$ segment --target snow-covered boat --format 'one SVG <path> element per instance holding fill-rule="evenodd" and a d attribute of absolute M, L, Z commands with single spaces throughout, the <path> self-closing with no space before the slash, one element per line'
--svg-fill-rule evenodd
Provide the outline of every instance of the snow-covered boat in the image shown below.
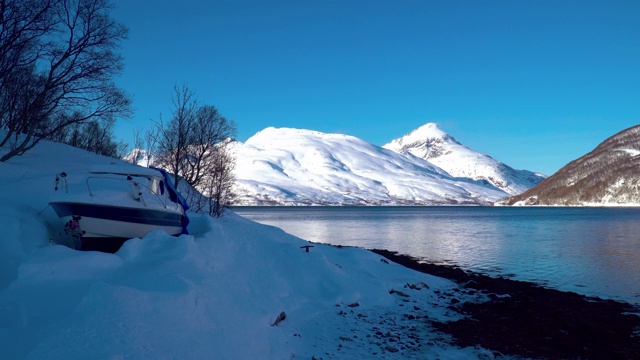
<path fill-rule="evenodd" d="M 171 235 L 185 234 L 188 220 L 185 214 L 186 204 L 181 196 L 172 187 L 164 171 L 133 166 L 121 165 L 106 165 L 91 168 L 88 175 L 79 182 L 68 181 L 67 174 L 61 173 L 56 178 L 56 192 L 50 197 L 50 204 L 63 222 L 67 235 L 80 240 L 82 249 L 90 250 L 117 251 L 124 241 L 131 238 L 144 236 L 152 230 L 161 229 Z"/>

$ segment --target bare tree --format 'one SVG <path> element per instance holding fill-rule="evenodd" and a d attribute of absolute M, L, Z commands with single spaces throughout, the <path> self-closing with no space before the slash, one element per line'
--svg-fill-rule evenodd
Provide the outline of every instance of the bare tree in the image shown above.
<path fill-rule="evenodd" d="M 165 124 L 160 114 L 160 119 L 156 122 L 158 151 L 161 164 L 174 175 L 174 186 L 177 190 L 186 160 L 186 154 L 187 148 L 190 144 L 191 131 L 191 127 L 194 122 L 197 103 L 194 97 L 194 93 L 185 86 L 181 88 L 174 86 L 172 97 L 172 104 L 173 106 L 171 119 Z"/>
<path fill-rule="evenodd" d="M 122 142 L 118 142 L 114 141 L 113 128 L 115 124 L 115 119 L 101 121 L 92 120 L 85 122 L 72 124 L 51 135 L 50 139 L 57 142 L 65 143 L 72 146 L 94 152 L 98 154 L 116 158 L 121 158 L 126 150 L 127 145 Z"/>
<path fill-rule="evenodd" d="M 222 143 L 217 146 L 213 153 L 214 154 L 211 158 L 211 167 L 204 183 L 204 191 L 208 198 L 208 205 L 209 215 L 218 217 L 222 216 L 231 197 L 231 192 L 235 179 L 233 172 L 235 168 L 235 160 L 228 150 L 228 143 Z"/>
<path fill-rule="evenodd" d="M 145 143 L 144 139 L 142 135 L 142 128 L 138 127 L 133 130 L 133 147 L 127 155 L 127 161 L 133 164 L 138 164 L 139 160 L 141 156 L 145 156 Z"/>
<path fill-rule="evenodd" d="M 229 141 L 223 141 L 211 149 L 207 157 L 206 173 L 202 177 L 201 181 L 197 189 L 187 185 L 181 186 L 180 191 L 187 201 L 192 211 L 206 213 L 212 216 L 219 217 L 223 215 L 227 204 L 232 198 L 231 190 L 235 181 L 235 177 L 233 171 L 235 168 L 235 160 L 228 148 Z"/>
<path fill-rule="evenodd" d="M 211 161 L 215 154 L 214 149 L 217 144 L 235 134 L 236 128 L 234 122 L 227 119 L 220 114 L 214 106 L 208 105 L 200 105 L 193 93 L 186 85 L 180 88 L 175 87 L 172 99 L 173 108 L 171 119 L 165 124 L 161 118 L 156 124 L 156 129 L 158 149 L 158 154 L 161 164 L 166 167 L 175 177 L 175 185 L 177 189 L 181 177 L 191 186 L 196 187 L 202 183 L 204 175 L 208 173 Z"/>
<path fill-rule="evenodd" d="M 215 107 L 210 105 L 198 106 L 195 116 L 195 120 L 192 126 L 192 136 L 189 141 L 190 145 L 187 147 L 185 160 L 182 171 L 182 175 L 187 182 L 193 186 L 202 184 L 204 177 L 210 174 L 213 166 L 218 157 L 219 148 L 221 143 L 235 134 L 236 130 L 235 124 L 221 115 Z"/>
<path fill-rule="evenodd" d="M 122 59 L 115 51 L 122 40 L 126 39 L 127 29 L 109 16 L 110 0 L 0 0 L 0 126 L 8 131 L 0 141 L 0 147 L 9 146 L 9 150 L 0 157 L 0 162 L 21 155 L 36 145 L 41 139 L 54 137 L 62 130 L 75 124 L 106 121 L 130 115 L 130 99 L 123 91 L 115 86 L 113 78 L 122 71 Z"/>
<path fill-rule="evenodd" d="M 201 105 L 197 100 L 193 92 L 185 85 L 180 88 L 176 86 L 173 90 L 172 101 L 173 107 L 171 119 L 165 124 L 161 118 L 156 123 L 156 129 L 154 137 L 157 141 L 157 151 L 158 165 L 166 168 L 174 177 L 174 186 L 178 189 L 181 178 L 194 189 L 225 189 L 219 186 L 212 187 L 209 183 L 214 173 L 224 170 L 228 167 L 233 168 L 233 160 L 228 156 L 221 155 L 224 151 L 224 141 L 235 135 L 236 129 L 235 123 L 221 115 L 215 107 L 210 105 Z M 192 205 L 196 208 L 201 207 L 199 194 L 187 195 Z M 211 192 L 208 196 L 218 197 L 217 193 Z"/>
<path fill-rule="evenodd" d="M 145 133 L 145 137 L 147 156 L 147 161 L 146 166 L 149 167 L 153 164 L 157 151 L 158 145 L 158 140 L 159 138 L 157 130 L 154 128 L 149 128 Z"/>

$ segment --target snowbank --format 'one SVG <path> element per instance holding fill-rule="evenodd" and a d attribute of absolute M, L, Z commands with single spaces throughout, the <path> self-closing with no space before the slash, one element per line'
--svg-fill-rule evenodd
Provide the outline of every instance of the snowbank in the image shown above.
<path fill-rule="evenodd" d="M 141 239 L 131 239 L 115 254 L 76 251 L 66 246 L 51 244 L 59 231 L 54 212 L 46 206 L 56 172 L 66 171 L 70 178 L 88 170 L 92 164 L 117 162 L 62 145 L 45 142 L 25 156 L 0 164 L 0 190 L 4 199 L 0 209 L 0 224 L 3 230 L 0 243 L 0 347 L 3 359 L 215 359 L 367 358 L 378 356 L 386 358 L 474 358 L 492 355 L 484 349 L 448 347 L 445 339 L 432 330 L 426 319 L 444 321 L 455 319 L 457 315 L 446 310 L 450 300 L 457 297 L 455 283 L 404 268 L 365 250 L 316 244 L 307 252 L 301 247 L 310 244 L 276 228 L 258 224 L 231 213 L 219 220 L 191 213 L 190 236 L 171 237 L 160 231 L 153 232 Z M 287 317 L 276 326 L 271 326 L 282 311 Z"/>

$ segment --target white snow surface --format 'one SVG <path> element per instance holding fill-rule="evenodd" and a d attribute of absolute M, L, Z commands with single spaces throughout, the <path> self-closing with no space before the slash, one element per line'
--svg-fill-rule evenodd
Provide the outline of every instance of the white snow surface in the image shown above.
<path fill-rule="evenodd" d="M 83 176 L 93 164 L 123 163 L 63 145 L 43 142 L 30 152 L 0 164 L 0 190 L 3 200 L 0 206 L 0 358 L 5 359 L 226 359 L 362 359 L 376 357 L 388 359 L 491 359 L 494 354 L 481 348 L 458 348 L 448 345 L 445 337 L 436 333 L 425 319 L 447 321 L 457 318 L 447 308 L 454 296 L 463 302 L 471 299 L 471 295 L 462 295 L 452 282 L 406 269 L 365 250 L 317 244 L 308 253 L 299 247 L 310 244 L 277 228 L 257 224 L 230 212 L 219 220 L 191 213 L 190 234 L 172 238 L 159 230 L 129 241 L 116 253 L 83 252 L 49 242 L 61 230 L 55 212 L 46 204 L 53 189 L 55 174 L 65 170 L 70 179 Z M 339 167 L 338 154 L 331 158 L 321 151 L 298 153 L 312 158 L 311 163 Z M 423 170 L 435 179 L 445 176 L 436 169 Z M 271 326 L 282 311 L 287 317 L 277 326 Z M 365 151 L 385 151 L 356 142 Z M 394 168 L 393 156 L 384 156 L 391 161 L 385 165 Z M 401 291 L 410 297 L 390 293 L 391 289 Z M 361 179 L 354 175 L 350 180 L 357 185 Z M 305 162 L 304 157 L 287 160 Z M 407 315 L 415 316 L 420 320 L 410 320 Z"/>
<path fill-rule="evenodd" d="M 621 149 L 620 151 L 626 152 L 628 154 L 633 157 L 640 155 L 640 151 L 635 149 L 628 148 L 626 149 Z"/>
<path fill-rule="evenodd" d="M 516 170 L 498 161 L 487 155 L 472 150 L 458 142 L 454 137 L 441 130 L 436 123 L 428 123 L 404 136 L 394 140 L 387 144 L 383 145 L 384 148 L 392 150 L 402 154 L 411 154 L 441 168 L 454 177 L 468 178 L 480 181 L 485 181 L 511 195 L 517 195 L 533 187 L 546 178 L 545 175 L 525 170 Z"/>
<path fill-rule="evenodd" d="M 485 204 L 507 197 L 507 193 L 489 184 L 469 179 L 452 176 L 441 168 L 410 154 L 401 154 L 369 143 L 356 137 L 340 134 L 330 134 L 300 129 L 270 127 L 256 134 L 244 143 L 233 143 L 231 148 L 237 159 L 235 174 L 237 181 L 234 191 L 237 195 L 233 203 L 237 205 L 422 205 L 445 204 Z"/>

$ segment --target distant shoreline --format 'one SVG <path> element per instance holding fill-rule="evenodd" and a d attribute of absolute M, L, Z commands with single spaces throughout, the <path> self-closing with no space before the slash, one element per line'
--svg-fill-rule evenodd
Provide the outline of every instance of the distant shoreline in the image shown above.
<path fill-rule="evenodd" d="M 452 309 L 466 315 L 464 319 L 448 323 L 433 323 L 436 328 L 452 336 L 452 342 L 459 346 L 479 346 L 501 354 L 536 358 L 625 359 L 640 358 L 640 306 L 613 300 L 607 300 L 546 288 L 532 283 L 480 274 L 463 270 L 455 266 L 423 263 L 412 257 L 385 250 L 373 249 L 372 251 L 408 268 L 454 281 L 462 287 L 485 293 L 491 300 L 484 303 L 458 303 Z"/>

